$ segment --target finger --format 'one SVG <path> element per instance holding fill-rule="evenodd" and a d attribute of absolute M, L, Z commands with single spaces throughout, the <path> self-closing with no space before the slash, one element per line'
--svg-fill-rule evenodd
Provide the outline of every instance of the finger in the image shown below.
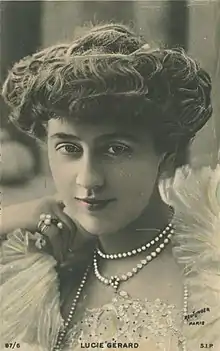
<path fill-rule="evenodd" d="M 63 222 L 66 226 L 71 232 L 75 233 L 77 228 L 76 227 L 75 223 L 72 220 L 63 210 L 63 207 L 57 203 L 53 205 L 53 211 L 55 215 L 59 218 L 61 222 Z"/>
<path fill-rule="evenodd" d="M 69 248 L 73 248 L 76 234 L 77 230 L 77 228 L 73 221 L 70 218 L 70 217 L 63 212 L 60 207 L 55 207 L 54 209 L 54 213 L 57 218 L 61 221 L 63 225 L 63 229 L 60 230 L 60 234 L 62 235 L 62 242 L 63 252 L 66 253 Z"/>
<path fill-rule="evenodd" d="M 60 229 L 58 228 L 54 225 L 51 225 L 47 227 L 47 228 L 44 232 L 44 237 L 45 235 L 48 239 L 51 246 L 52 252 L 52 254 L 58 263 L 63 262 L 64 258 L 62 247 L 62 237 L 60 234 Z"/>

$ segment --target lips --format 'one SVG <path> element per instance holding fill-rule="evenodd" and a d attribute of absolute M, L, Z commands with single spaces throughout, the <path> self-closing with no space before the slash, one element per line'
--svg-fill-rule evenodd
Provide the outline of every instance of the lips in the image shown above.
<path fill-rule="evenodd" d="M 90 210 L 100 210 L 105 208 L 112 202 L 116 200 L 114 199 L 109 199 L 103 200 L 105 199 L 87 198 L 76 198 L 78 197 L 74 198 L 82 205 L 86 208 Z"/>

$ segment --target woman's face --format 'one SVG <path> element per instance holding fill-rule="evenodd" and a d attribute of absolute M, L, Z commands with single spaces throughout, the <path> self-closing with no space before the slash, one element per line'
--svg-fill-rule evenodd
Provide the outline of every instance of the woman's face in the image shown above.
<path fill-rule="evenodd" d="M 51 119 L 48 125 L 48 148 L 49 162 L 56 187 L 66 206 L 67 212 L 74 221 L 88 232 L 97 235 L 103 235 L 117 232 L 138 218 L 146 207 L 155 188 L 160 158 L 155 152 L 152 141 L 147 136 L 146 130 L 128 127 L 124 124 L 119 125 L 102 123 L 95 125 L 65 120 Z"/>

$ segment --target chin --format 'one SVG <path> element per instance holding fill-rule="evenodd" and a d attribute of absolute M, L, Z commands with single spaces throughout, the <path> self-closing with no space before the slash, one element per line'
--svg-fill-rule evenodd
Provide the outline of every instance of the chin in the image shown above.
<path fill-rule="evenodd" d="M 120 226 L 114 224 L 117 224 L 106 220 L 102 220 L 95 218 L 89 218 L 86 216 L 81 216 L 77 218 L 75 218 L 76 223 L 78 223 L 79 227 L 80 227 L 89 234 L 95 236 L 102 236 L 112 234 L 116 232 L 120 229 Z"/>
<path fill-rule="evenodd" d="M 91 235 L 96 236 L 100 236 L 107 235 L 111 233 L 113 233 L 117 230 L 111 226 L 100 223 L 89 223 L 81 222 L 82 221 L 78 222 L 83 229 L 88 233 Z"/>

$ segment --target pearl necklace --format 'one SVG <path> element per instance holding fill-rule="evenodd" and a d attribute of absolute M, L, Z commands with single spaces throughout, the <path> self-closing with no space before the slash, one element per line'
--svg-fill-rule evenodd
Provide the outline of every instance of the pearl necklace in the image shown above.
<path fill-rule="evenodd" d="M 168 224 L 165 229 L 157 236 L 152 240 L 146 244 L 136 249 L 134 249 L 131 251 L 115 254 L 106 254 L 101 251 L 100 248 L 97 248 L 96 251 L 99 256 L 105 259 L 118 259 L 125 258 L 129 256 L 133 256 L 146 250 L 156 243 L 157 241 L 158 243 L 162 237 L 163 239 L 163 236 L 167 235 L 168 238 L 165 239 L 163 243 L 159 245 L 156 252 L 159 253 L 164 247 L 169 241 L 170 236 L 166 234 L 174 234 L 174 231 L 172 223 Z"/>
<path fill-rule="evenodd" d="M 76 307 L 82 291 L 87 280 L 89 271 L 91 267 L 89 264 L 84 274 L 81 282 L 77 290 L 76 295 L 73 301 L 67 318 L 58 334 L 56 342 L 54 348 L 53 346 L 53 351 L 60 351 L 64 348 L 65 344 L 65 337 L 70 328 L 70 324 L 72 320 Z M 184 324 L 187 324 L 188 306 L 188 289 L 186 285 L 184 285 L 184 299 L 183 316 L 183 320 Z M 161 250 L 161 246 L 159 251 L 152 252 L 149 256 L 151 256 L 151 259 L 145 263 L 146 262 L 142 260 L 139 267 L 133 268 L 132 272 L 127 272 L 127 276 L 126 280 L 130 278 L 130 274 L 128 276 L 128 273 L 132 273 L 132 276 L 136 273 L 155 257 Z M 116 277 L 111 277 L 110 281 L 106 278 L 102 277 L 105 281 L 102 282 L 108 285 L 112 283 L 117 292 L 117 290 L 119 283 L 115 284 L 113 279 L 112 281 L 111 279 Z M 168 244 L 169 240 L 173 233 L 172 225 L 169 224 L 170 232 L 164 240 L 164 244 Z M 187 351 L 186 344 L 184 340 L 182 346 L 182 351 Z M 151 240 L 150 246 L 154 244 L 155 242 L 160 241 L 155 238 L 153 243 Z M 165 227 L 166 233 L 162 232 L 163 234 L 162 236 L 168 232 L 167 227 Z M 145 250 L 143 249 L 139 252 L 137 248 L 136 253 L 138 253 Z M 95 261 L 93 259 L 94 270 L 95 272 L 95 267 L 94 263 Z M 93 256 L 96 257 L 96 249 Z M 161 233 L 158 237 L 161 239 Z M 148 248 L 148 244 L 146 244 L 145 247 Z M 137 270 L 136 272 L 136 268 L 138 268 Z M 107 283 L 107 279 L 109 282 Z M 169 234 L 169 239 L 168 237 Z M 168 238 L 168 243 L 167 241 Z M 117 257 L 120 258 L 122 257 Z"/>
<path fill-rule="evenodd" d="M 53 351 L 61 351 L 65 345 L 65 340 L 64 340 L 66 335 L 69 330 L 71 321 L 72 321 L 73 315 L 76 309 L 77 303 L 80 297 L 82 291 L 87 279 L 89 271 L 91 267 L 89 264 L 83 276 L 82 280 L 78 289 L 77 290 L 76 295 L 73 301 L 71 306 L 70 311 L 67 318 L 58 334 L 55 346 L 53 347 Z"/>
<path fill-rule="evenodd" d="M 163 232 L 162 236 L 166 235 L 165 239 L 163 240 L 161 244 L 159 244 L 157 248 L 146 256 L 145 259 L 140 260 L 140 263 L 139 263 L 130 271 L 120 276 L 116 276 L 118 275 L 113 276 L 109 279 L 101 275 L 98 267 L 97 252 L 97 248 L 94 252 L 93 263 L 94 269 L 94 273 L 98 280 L 102 282 L 103 284 L 112 286 L 116 291 L 122 282 L 126 281 L 131 278 L 140 271 L 144 267 L 155 258 L 159 255 L 158 254 L 162 252 L 166 245 L 169 243 L 170 239 L 174 232 L 174 231 L 171 223 Z M 129 256 L 128 254 L 133 252 L 134 251 L 133 254 L 134 255 L 141 252 L 146 250 L 147 247 L 149 247 L 148 244 L 147 244 L 136 250 L 133 250 L 131 252 L 125 253 L 125 257 Z M 161 233 L 158 237 L 151 241 L 150 246 L 154 244 L 159 241 L 160 243 L 161 237 Z M 124 254 L 111 254 L 110 254 L 114 259 L 118 257 L 119 258 L 123 258 L 120 256 Z"/>

